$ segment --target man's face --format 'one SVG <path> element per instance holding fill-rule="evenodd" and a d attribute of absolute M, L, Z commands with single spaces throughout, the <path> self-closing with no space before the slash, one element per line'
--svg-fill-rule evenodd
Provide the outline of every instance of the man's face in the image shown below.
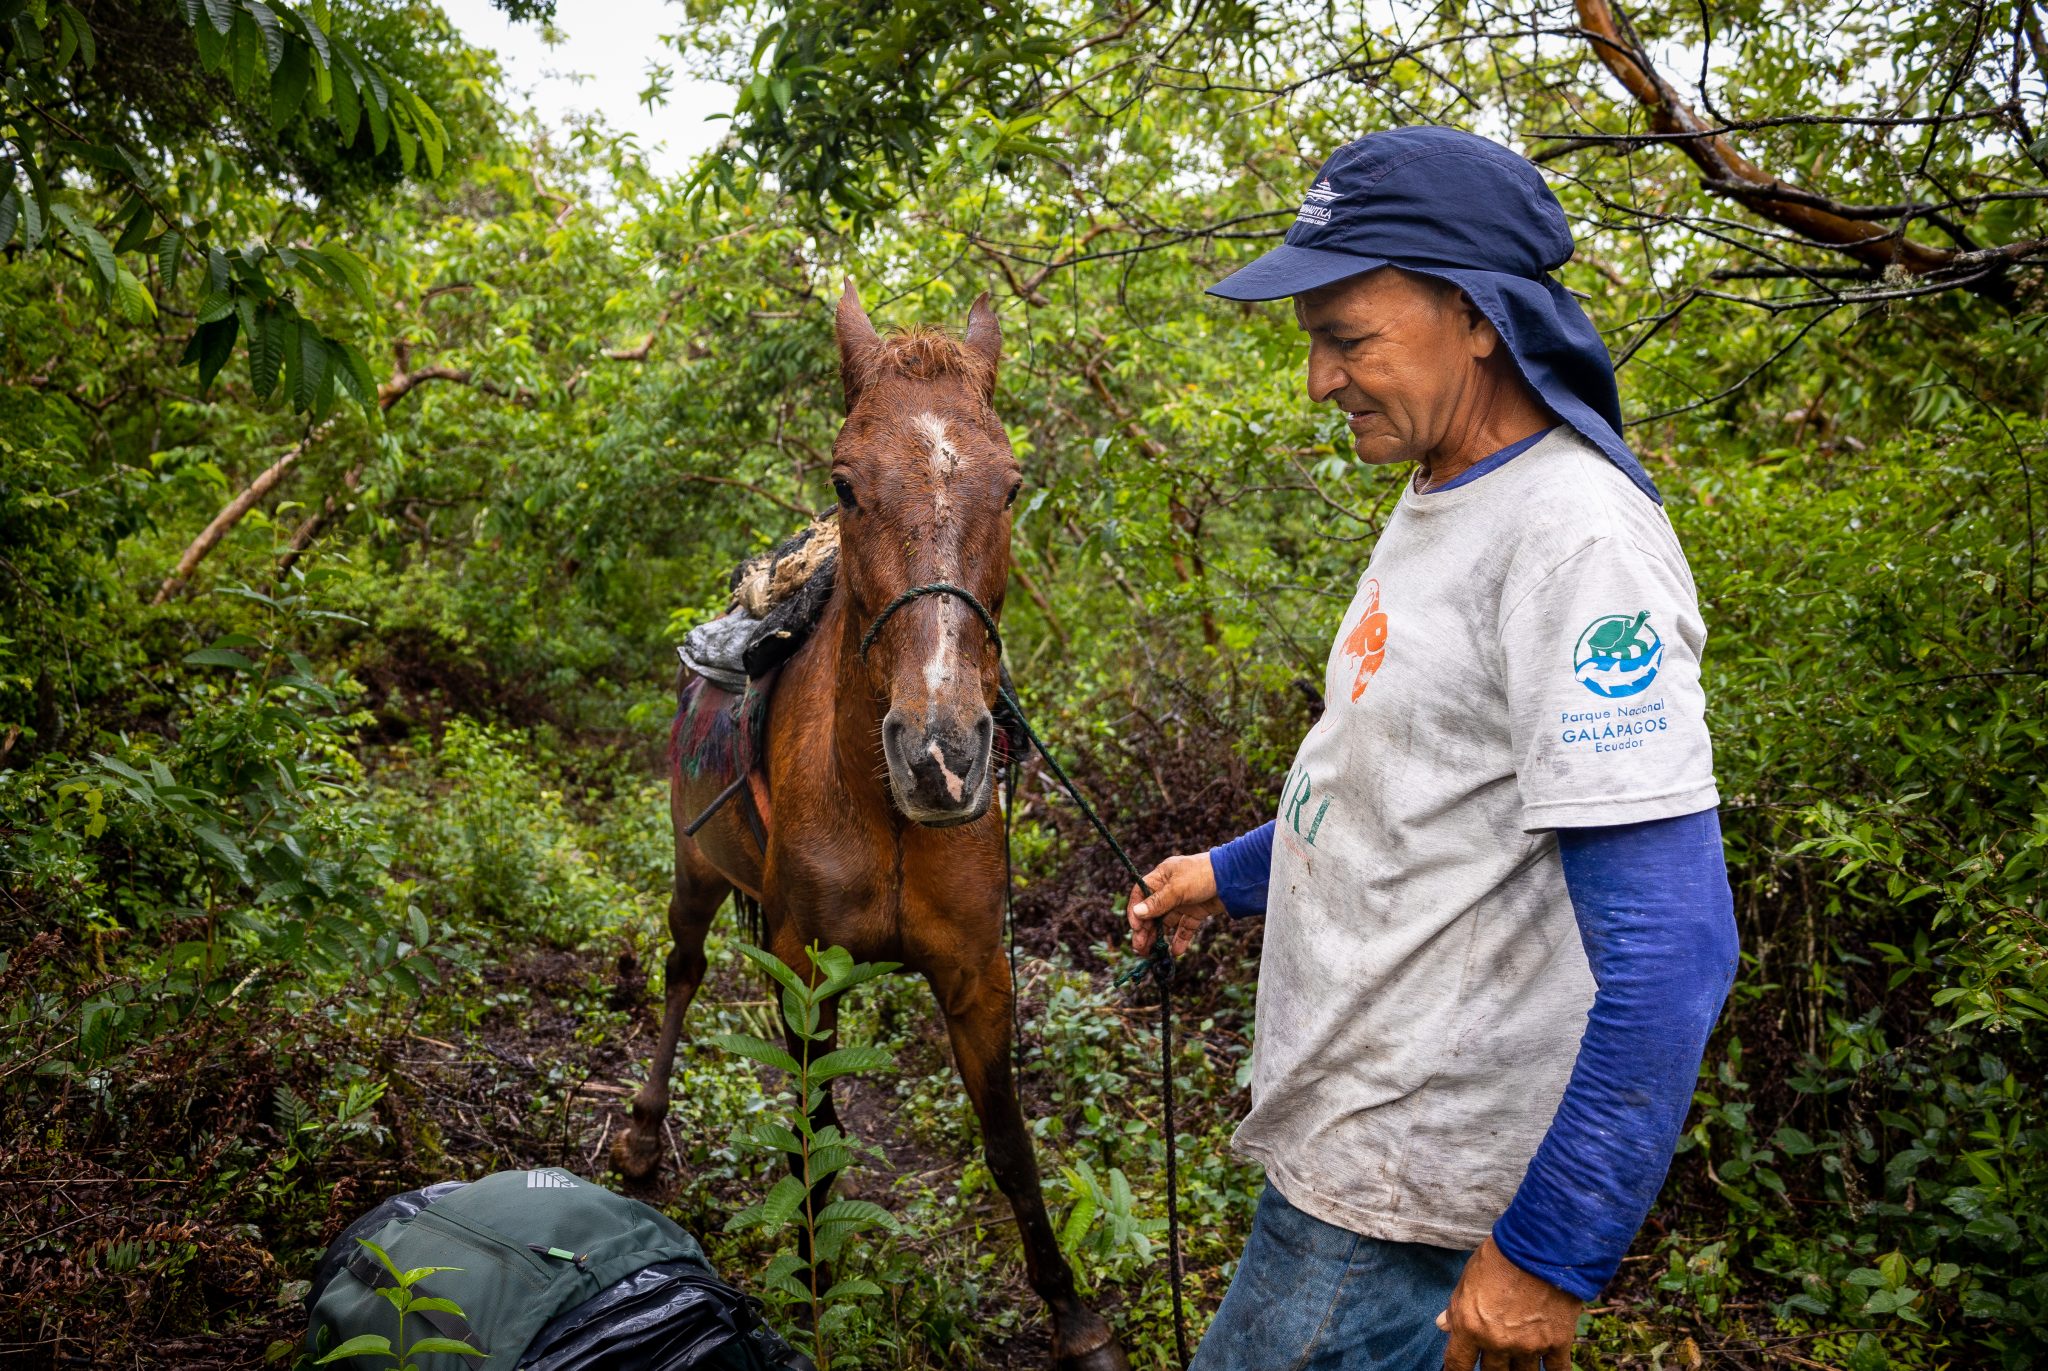
<path fill-rule="evenodd" d="M 1498 347 L 1499 335 L 1459 291 L 1392 268 L 1381 268 L 1293 297 L 1298 323 L 1311 339 L 1306 382 L 1311 400 L 1331 403 L 1346 411 L 1358 457 L 1373 464 L 1423 459 L 1440 447 L 1475 396 L 1480 362 Z"/>

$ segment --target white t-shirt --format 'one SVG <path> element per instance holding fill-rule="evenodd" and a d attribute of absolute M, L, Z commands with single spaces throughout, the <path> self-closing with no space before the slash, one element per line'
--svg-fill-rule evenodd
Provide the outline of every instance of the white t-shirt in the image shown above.
<path fill-rule="evenodd" d="M 1327 1222 L 1374 1237 L 1470 1249 L 1483 1240 L 1512 1198 L 1564 1092 L 1595 991 L 1550 828 L 1630 823 L 1697 812 L 1718 804 L 1698 670 L 1705 636 L 1692 577 L 1666 515 L 1584 438 L 1562 425 L 1518 457 L 1466 485 L 1421 495 L 1409 485 L 1376 544 L 1327 660 L 1324 715 L 1304 738 L 1284 784 L 1275 836 L 1256 1012 L 1251 1110 L 1233 1139 L 1293 1205 Z"/>

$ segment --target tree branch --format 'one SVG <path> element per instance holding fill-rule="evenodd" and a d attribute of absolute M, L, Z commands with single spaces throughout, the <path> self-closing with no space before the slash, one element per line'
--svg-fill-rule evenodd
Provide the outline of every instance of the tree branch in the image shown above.
<path fill-rule="evenodd" d="M 157 606 L 167 602 L 187 585 L 196 569 L 233 527 L 277 485 L 308 448 L 333 428 L 335 418 L 320 423 L 231 500 L 186 548 L 172 572 L 165 578 L 150 602 Z M 468 370 L 442 366 L 403 370 L 410 346 L 403 339 L 393 346 L 401 367 L 378 388 L 378 412 L 388 412 L 397 402 L 426 382 L 443 381 L 474 386 L 489 393 L 527 404 L 533 397 L 523 388 L 513 392 L 497 382 L 475 379 Z M 300 525 L 280 566 L 279 574 L 286 572 L 336 507 L 331 495 L 321 508 Z M 361 468 L 359 463 L 348 475 L 359 481 Z M 344 478 L 352 488 L 355 481 Z"/>
<path fill-rule="evenodd" d="M 1739 202 L 1765 218 L 1880 269 L 1895 267 L 1920 277 L 1953 268 L 1956 253 L 1854 220 L 1839 205 L 1771 176 L 1734 149 L 1727 139 L 1687 106 L 1654 67 L 1625 18 L 1618 17 L 1605 0 L 1573 0 L 1582 31 L 1605 67 L 1649 113 L 1655 133 L 1671 136 L 1705 175 L 1707 188 Z M 1983 293 L 1989 293 L 1981 283 L 1972 284 Z"/>

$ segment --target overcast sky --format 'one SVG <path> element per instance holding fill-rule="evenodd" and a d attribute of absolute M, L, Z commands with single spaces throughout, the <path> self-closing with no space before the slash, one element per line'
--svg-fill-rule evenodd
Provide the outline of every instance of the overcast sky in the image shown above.
<path fill-rule="evenodd" d="M 444 11 L 472 44 L 497 51 L 512 99 L 530 103 L 548 121 L 556 124 L 571 114 L 598 112 L 611 127 L 637 134 L 656 172 L 673 175 L 685 169 L 694 155 L 717 141 L 725 131 L 724 121 L 706 121 L 709 115 L 730 112 L 734 92 L 721 84 L 675 80 L 665 104 L 650 110 L 637 99 L 646 84 L 650 60 L 674 66 L 673 53 L 660 39 L 687 22 L 684 9 L 656 0 L 563 0 L 554 26 L 566 41 L 553 48 L 542 42 L 538 24 L 514 24 L 486 0 L 439 0 Z"/>

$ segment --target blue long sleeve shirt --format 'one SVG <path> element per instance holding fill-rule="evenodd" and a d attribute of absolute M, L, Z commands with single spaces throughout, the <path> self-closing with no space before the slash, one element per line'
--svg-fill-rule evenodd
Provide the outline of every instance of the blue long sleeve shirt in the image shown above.
<path fill-rule="evenodd" d="M 1495 1243 L 1515 1265 L 1582 1299 L 1591 1299 L 1612 1278 L 1661 1187 L 1689 1106 L 1701 1056 L 1735 974 L 1737 953 L 1732 904 L 1716 809 L 1629 825 L 1556 830 L 1567 889 L 1597 988 L 1576 1062 L 1560 1106 L 1511 1204 L 1492 1229 Z M 1269 823 L 1210 851 L 1220 897 L 1233 918 L 1265 913 L 1275 824 Z"/>

